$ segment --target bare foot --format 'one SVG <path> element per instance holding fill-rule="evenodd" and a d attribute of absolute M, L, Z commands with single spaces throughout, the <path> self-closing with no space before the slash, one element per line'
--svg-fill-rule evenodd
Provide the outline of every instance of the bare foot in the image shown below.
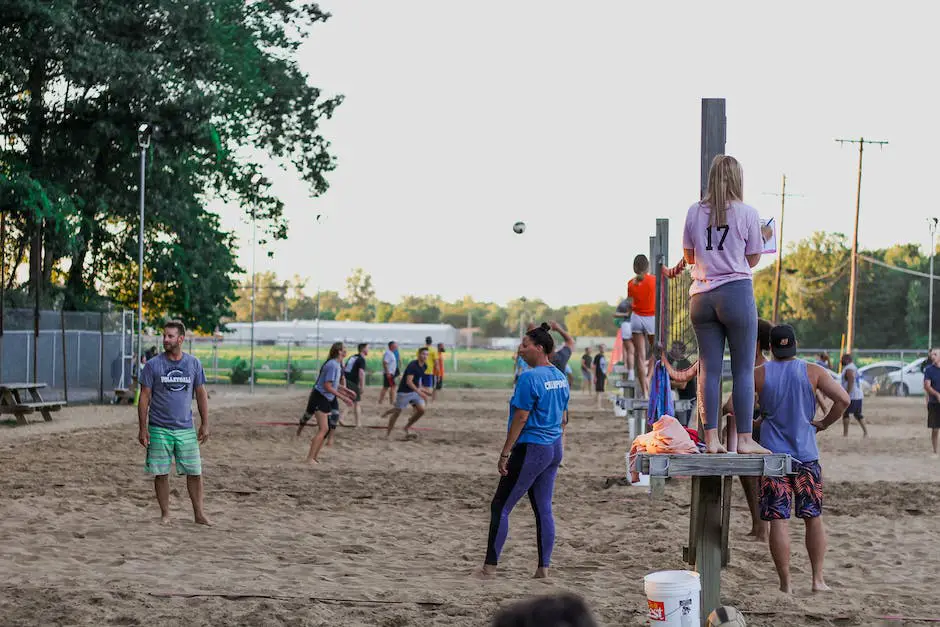
<path fill-rule="evenodd" d="M 548 567 L 538 567 L 535 572 L 533 578 L 538 579 L 546 579 L 549 575 L 549 571 Z"/>
<path fill-rule="evenodd" d="M 494 578 L 497 574 L 497 566 L 495 565 L 484 564 L 481 568 L 477 569 L 473 572 L 473 576 L 480 579 L 490 579 Z"/>
<path fill-rule="evenodd" d="M 171 524 L 171 520 L 169 514 L 161 516 L 160 524 L 163 525 L 167 525 Z"/>
<path fill-rule="evenodd" d="M 319 464 L 320 463 L 317 459 L 313 458 L 305 458 L 305 463 L 309 465 Z"/>
<path fill-rule="evenodd" d="M 768 542 L 768 533 L 764 529 L 756 530 L 752 529 L 746 536 L 749 540 L 756 542 Z"/>
<path fill-rule="evenodd" d="M 820 581 L 818 582 L 814 582 L 811 590 L 815 593 L 820 592 L 830 592 L 831 588 L 827 585 L 826 585 L 824 581 Z"/>
<path fill-rule="evenodd" d="M 720 442 L 717 429 L 710 429 L 705 431 L 704 435 L 705 437 L 706 453 L 711 454 L 727 453 L 726 449 Z"/>
<path fill-rule="evenodd" d="M 194 521 L 196 524 L 208 526 L 212 526 L 212 522 L 203 515 L 198 515 L 194 517 Z"/>
<path fill-rule="evenodd" d="M 789 584 L 781 584 L 780 587 L 780 591 L 786 594 L 792 594 L 792 590 Z"/>
<path fill-rule="evenodd" d="M 754 454 L 769 455 L 773 453 L 755 442 L 752 441 L 748 444 L 743 444 L 739 442 L 737 450 L 737 453 L 742 454 Z"/>

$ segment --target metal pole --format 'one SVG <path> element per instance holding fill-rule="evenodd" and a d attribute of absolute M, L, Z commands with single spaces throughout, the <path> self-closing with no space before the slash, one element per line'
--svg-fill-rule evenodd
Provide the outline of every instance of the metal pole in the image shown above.
<path fill-rule="evenodd" d="M 321 316 L 320 307 L 320 288 L 318 284 L 317 288 L 316 309 L 317 316 L 316 323 L 316 361 L 319 366 L 320 332 L 320 320 Z"/>
<path fill-rule="evenodd" d="M 929 302 L 928 325 L 928 350 L 933 349 L 932 334 L 933 306 L 933 283 L 934 267 L 935 245 L 935 235 L 938 222 L 938 218 L 932 218 L 928 220 L 931 234 L 930 265 L 929 274 L 930 274 L 929 285 Z"/>
<path fill-rule="evenodd" d="M 6 271 L 5 260 L 5 250 L 6 232 L 5 223 L 6 211 L 0 211 L 0 381 L 3 381 L 3 372 L 2 368 L 3 364 L 2 354 L 4 329 L 5 291 L 5 275 Z"/>
<path fill-rule="evenodd" d="M 40 330 L 40 305 L 42 277 L 42 219 L 39 218 L 36 229 L 36 240 L 34 248 L 36 252 L 35 269 L 34 279 L 35 283 L 34 288 L 34 326 L 33 349 L 33 383 L 38 382 L 38 359 L 39 349 L 38 342 Z"/>
<path fill-rule="evenodd" d="M 98 382 L 99 392 L 99 403 L 103 403 L 103 391 L 104 387 L 103 384 L 104 378 L 103 374 L 104 342 L 104 312 L 100 312 L 99 315 L 99 372 Z"/>
<path fill-rule="evenodd" d="M 254 393 L 255 377 L 254 350 L 255 314 L 255 294 L 256 286 L 255 255 L 256 233 L 256 225 L 255 212 L 253 208 L 252 213 L 252 252 L 251 271 L 252 275 L 251 282 L 251 315 L 250 338 L 250 393 Z"/>
<path fill-rule="evenodd" d="M 777 246 L 777 250 L 775 274 L 775 282 L 773 306 L 773 322 L 776 326 L 779 320 L 779 300 L 781 280 L 783 237 L 783 226 L 785 206 L 786 191 L 786 175 L 784 174 L 782 178 L 781 207 L 780 221 L 778 226 L 779 230 L 779 236 Z"/>
<path fill-rule="evenodd" d="M 145 202 L 145 178 L 146 156 L 146 146 L 141 146 L 140 151 L 140 188 L 139 211 L 139 275 L 138 298 L 138 309 L 137 314 L 138 318 L 137 341 L 137 358 L 138 378 L 140 375 L 139 369 L 142 355 L 143 289 L 144 238 Z"/>
<path fill-rule="evenodd" d="M 845 349 L 845 353 L 851 354 L 854 343 L 856 302 L 857 298 L 858 260 L 858 230 L 859 218 L 863 152 L 865 141 L 863 137 L 859 140 L 859 163 L 857 189 L 856 206 L 851 255 L 850 289 L 849 295 L 847 329 Z"/>
<path fill-rule="evenodd" d="M 68 403 L 68 389 L 67 360 L 67 341 L 65 319 L 65 312 L 60 310 L 62 346 L 63 390 L 63 394 L 65 402 Z"/>
<path fill-rule="evenodd" d="M 124 389 L 125 381 L 125 360 L 126 358 L 125 353 L 126 319 L 126 310 L 122 309 L 122 319 L 121 342 L 121 376 L 119 386 L 120 388 Z"/>

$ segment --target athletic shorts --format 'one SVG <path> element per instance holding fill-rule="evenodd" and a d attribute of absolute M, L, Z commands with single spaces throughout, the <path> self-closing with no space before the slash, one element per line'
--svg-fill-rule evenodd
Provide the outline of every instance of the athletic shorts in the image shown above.
<path fill-rule="evenodd" d="M 631 328 L 632 334 L 636 334 L 655 335 L 655 316 L 641 316 L 634 313 L 631 319 Z"/>
<path fill-rule="evenodd" d="M 393 388 L 396 383 L 396 379 L 394 375 L 387 374 L 383 373 L 383 389 Z"/>
<path fill-rule="evenodd" d="M 931 429 L 940 429 L 940 403 L 930 403 L 927 405 L 928 413 L 927 427 Z"/>
<path fill-rule="evenodd" d="M 169 474 L 171 462 L 175 459 L 177 475 L 188 475 L 197 476 L 201 475 L 201 459 L 196 429 L 168 429 L 150 425 L 148 429 L 150 442 L 147 448 L 145 466 L 145 473 L 159 476 Z"/>
<path fill-rule="evenodd" d="M 589 370 L 582 368 L 581 371 L 582 377 L 584 380 L 589 382 L 593 380 L 593 376 L 590 370 Z"/>
<path fill-rule="evenodd" d="M 435 389 L 437 390 L 441 390 L 443 386 L 443 379 L 445 379 L 441 376 L 436 376 L 435 379 Z"/>
<path fill-rule="evenodd" d="M 847 418 L 852 414 L 857 420 L 861 420 L 864 418 L 862 414 L 862 401 L 860 398 L 855 400 L 851 400 L 848 406 L 843 415 L 843 418 Z"/>
<path fill-rule="evenodd" d="M 354 393 L 356 402 L 361 401 L 361 397 L 362 395 L 359 386 L 358 382 L 353 382 L 347 379 L 347 388 Z"/>
<path fill-rule="evenodd" d="M 434 378 L 433 374 L 422 374 L 421 377 L 421 386 L 426 388 L 433 389 L 434 385 Z"/>
<path fill-rule="evenodd" d="M 404 409 L 408 407 L 408 405 L 413 405 L 417 407 L 425 407 L 425 402 L 422 396 L 415 392 L 398 392 L 396 399 L 396 407 L 399 409 Z"/>
<path fill-rule="evenodd" d="M 330 414 L 333 409 L 338 410 L 338 402 L 336 398 L 329 400 L 318 390 L 314 388 L 309 396 L 306 411 L 307 414 L 311 415 L 315 412 Z"/>
<path fill-rule="evenodd" d="M 805 519 L 818 517 L 822 514 L 823 486 L 821 475 L 821 468 L 818 461 L 800 462 L 794 459 L 793 464 L 795 474 L 782 477 L 760 477 L 760 518 L 765 521 L 789 519 L 795 496 L 795 512 L 797 517 Z"/>
<path fill-rule="evenodd" d="M 623 340 L 629 340 L 632 334 L 632 326 L 631 321 L 629 318 L 622 321 L 620 327 Z"/>
<path fill-rule="evenodd" d="M 603 392 L 605 389 L 606 379 L 606 375 L 604 376 L 597 376 L 595 380 L 595 391 L 599 392 Z"/>

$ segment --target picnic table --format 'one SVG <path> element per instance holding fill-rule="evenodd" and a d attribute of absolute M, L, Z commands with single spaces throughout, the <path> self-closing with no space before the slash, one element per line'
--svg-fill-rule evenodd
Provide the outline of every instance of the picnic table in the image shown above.
<path fill-rule="evenodd" d="M 729 536 L 732 480 L 734 476 L 784 476 L 792 473 L 792 458 L 785 454 L 758 455 L 746 454 L 716 454 L 676 455 L 639 453 L 636 462 L 636 471 L 655 477 L 692 477 L 689 537 L 688 546 L 683 548 L 683 559 L 695 568 L 701 577 L 701 617 L 703 626 L 710 612 L 721 605 L 720 592 L 721 568 L 727 565 L 730 559 Z"/>
<path fill-rule="evenodd" d="M 61 401 L 44 401 L 41 396 L 40 390 L 46 387 L 46 383 L 0 383 L 0 414 L 13 414 L 16 418 L 18 424 L 22 425 L 29 424 L 25 415 L 40 411 L 45 421 L 52 421 L 51 412 L 59 410 L 67 404 Z M 28 392 L 29 400 L 24 399 L 23 392 Z"/>

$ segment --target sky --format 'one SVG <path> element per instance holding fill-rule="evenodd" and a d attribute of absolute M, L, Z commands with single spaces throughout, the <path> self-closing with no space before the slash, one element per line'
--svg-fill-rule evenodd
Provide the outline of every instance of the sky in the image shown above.
<path fill-rule="evenodd" d="M 394 302 L 404 295 L 437 294 L 451 301 L 466 296 L 502 303 L 523 296 L 556 306 L 622 299 L 634 254 L 647 253 L 656 218 L 670 219 L 670 263 L 679 260 L 684 215 L 699 193 L 701 98 L 727 99 L 727 151 L 743 164 L 745 201 L 766 217 L 779 217 L 781 179 L 787 174 L 787 192 L 802 195 L 787 199 L 784 239 L 793 242 L 819 230 L 852 234 L 858 167 L 858 145 L 839 145 L 835 138 L 888 140 L 887 147 L 865 146 L 859 233 L 860 248 L 879 248 L 902 242 L 931 243 L 926 218 L 940 214 L 933 197 L 940 126 L 935 62 L 939 49 L 934 5 L 796 1 L 791 3 L 581 1 L 323 0 L 320 4 L 333 18 L 314 27 L 299 55 L 312 84 L 346 99 L 323 129 L 338 162 L 327 193 L 316 199 L 294 173 L 269 169 L 289 221 L 289 238 L 256 251 L 256 270 L 311 278 L 310 285 L 343 292 L 345 277 L 357 266 L 372 274 L 377 297 Z M 251 268 L 251 230 L 236 207 L 216 206 L 225 226 L 239 234 L 241 267 Z M 528 225 L 522 236 L 511 229 L 519 219 Z"/>

